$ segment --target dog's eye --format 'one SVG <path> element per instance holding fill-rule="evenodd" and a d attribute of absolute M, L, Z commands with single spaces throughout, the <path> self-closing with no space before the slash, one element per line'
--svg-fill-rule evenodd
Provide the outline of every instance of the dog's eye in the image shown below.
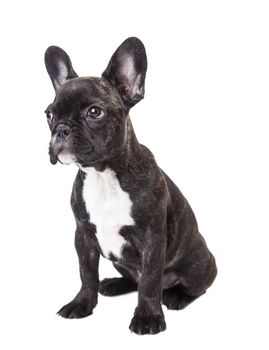
<path fill-rule="evenodd" d="M 91 119 L 101 119 L 104 115 L 104 113 L 102 109 L 96 106 L 92 106 L 88 109 L 87 113 L 87 117 Z"/>
<path fill-rule="evenodd" d="M 53 121 L 54 117 L 53 113 L 50 111 L 46 111 L 46 114 L 48 123 L 51 123 Z"/>

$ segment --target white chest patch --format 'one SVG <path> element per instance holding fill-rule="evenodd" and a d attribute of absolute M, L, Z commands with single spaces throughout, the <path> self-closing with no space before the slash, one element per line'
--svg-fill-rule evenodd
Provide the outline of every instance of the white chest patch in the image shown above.
<path fill-rule="evenodd" d="M 104 256 L 109 257 L 109 253 L 110 253 L 119 258 L 123 248 L 126 243 L 125 239 L 119 234 L 121 228 L 126 225 L 133 225 L 134 221 L 131 214 L 132 203 L 130 199 L 129 194 L 121 189 L 119 182 L 114 171 L 110 169 L 106 169 L 102 172 L 98 172 L 93 168 L 82 169 L 86 172 L 86 177 L 84 181 L 83 190 L 83 198 L 85 203 L 86 209 L 90 216 L 90 222 L 96 226 L 96 235 Z"/>

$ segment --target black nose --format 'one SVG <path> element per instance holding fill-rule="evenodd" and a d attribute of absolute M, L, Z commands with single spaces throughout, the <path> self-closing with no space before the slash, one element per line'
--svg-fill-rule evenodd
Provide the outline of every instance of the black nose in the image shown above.
<path fill-rule="evenodd" d="M 66 139 L 70 133 L 71 130 L 69 126 L 65 124 L 62 124 L 58 125 L 58 126 L 56 130 L 56 136 L 59 141 L 62 141 Z"/>

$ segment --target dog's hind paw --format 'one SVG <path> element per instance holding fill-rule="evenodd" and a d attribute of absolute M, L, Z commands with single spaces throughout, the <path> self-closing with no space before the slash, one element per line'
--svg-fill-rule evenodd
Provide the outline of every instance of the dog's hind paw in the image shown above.
<path fill-rule="evenodd" d="M 181 290 L 180 286 L 175 286 L 170 288 L 163 291 L 162 302 L 168 309 L 175 310 L 179 310 L 183 309 L 198 297 L 193 297 L 186 294 Z"/>
<path fill-rule="evenodd" d="M 126 277 L 123 277 L 119 278 L 107 278 L 101 281 L 100 284 L 99 289 L 99 293 L 106 296 L 115 296 L 132 292 L 137 290 L 137 284 L 129 279 L 125 278 Z"/>

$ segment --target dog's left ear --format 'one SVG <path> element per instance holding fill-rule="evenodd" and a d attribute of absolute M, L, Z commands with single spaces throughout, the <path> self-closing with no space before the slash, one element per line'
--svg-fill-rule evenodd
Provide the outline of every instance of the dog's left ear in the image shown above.
<path fill-rule="evenodd" d="M 50 46 L 45 53 L 45 63 L 47 71 L 51 79 L 53 85 L 56 92 L 68 79 L 77 78 L 78 76 L 74 70 L 70 59 L 66 52 L 60 48 L 56 46 Z"/>
<path fill-rule="evenodd" d="M 132 37 L 124 41 L 118 49 L 114 53 L 106 69 L 102 75 L 107 81 L 117 89 L 127 107 L 132 107 L 144 97 L 144 89 L 147 66 L 147 60 L 145 48 L 142 42 L 138 38 Z"/>

